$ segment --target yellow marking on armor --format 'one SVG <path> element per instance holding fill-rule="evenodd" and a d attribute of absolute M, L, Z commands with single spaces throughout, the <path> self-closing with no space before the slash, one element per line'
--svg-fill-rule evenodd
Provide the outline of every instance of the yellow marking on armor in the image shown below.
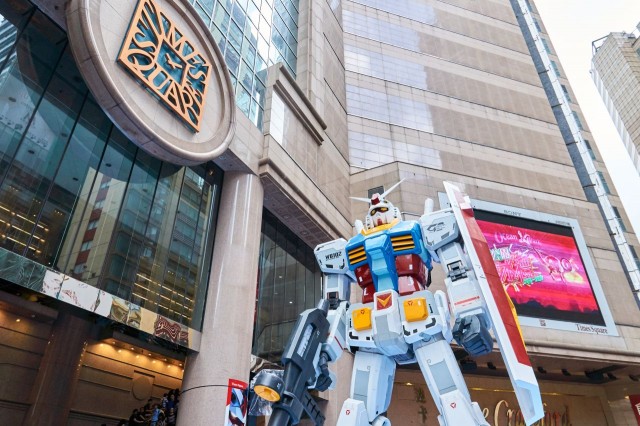
<path fill-rule="evenodd" d="M 369 307 L 364 307 L 362 308 L 353 310 L 352 313 L 353 326 L 356 331 L 362 331 L 367 330 L 372 328 L 371 313 L 372 309 Z"/>
<path fill-rule="evenodd" d="M 382 231 L 390 229 L 398 223 L 400 222 L 400 218 L 395 218 L 391 223 L 375 227 L 369 230 L 363 229 L 361 230 L 361 234 L 366 236 L 369 235 Z"/>
<path fill-rule="evenodd" d="M 350 250 L 349 249 L 348 256 L 350 264 L 356 264 L 366 259 L 366 253 L 363 246 L 361 246 L 354 249 Z"/>
<path fill-rule="evenodd" d="M 409 322 L 413 322 L 425 320 L 428 316 L 428 307 L 427 302 L 425 298 L 420 297 L 416 298 L 408 299 L 403 301 L 403 306 L 406 320 Z"/>
<path fill-rule="evenodd" d="M 408 235 L 395 236 L 391 238 L 392 246 L 394 251 L 410 250 L 415 248 L 415 243 L 411 234 L 406 234 Z"/>

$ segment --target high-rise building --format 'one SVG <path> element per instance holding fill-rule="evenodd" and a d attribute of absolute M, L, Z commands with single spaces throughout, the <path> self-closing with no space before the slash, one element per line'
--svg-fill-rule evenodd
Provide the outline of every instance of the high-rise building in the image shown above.
<path fill-rule="evenodd" d="M 522 329 L 541 388 L 549 422 L 598 426 L 633 422 L 632 400 L 640 393 L 640 340 L 638 239 L 626 231 L 629 223 L 558 59 L 533 2 L 518 0 L 171 0 L 11 0 L 0 3 L 0 334 L 0 416 L 8 425 L 114 424 L 151 399 L 156 402 L 170 389 L 182 388 L 177 424 L 224 424 L 231 387 L 241 387 L 256 370 L 276 366 L 299 312 L 318 303 L 321 278 L 312 250 L 318 243 L 352 235 L 354 220 L 363 218 L 366 206 L 348 198 L 369 196 L 405 179 L 389 197 L 408 219 L 421 215 L 426 197 L 446 208 L 443 181 L 454 181 L 470 196 L 505 286 L 520 316 Z M 519 421 L 514 394 L 498 352 L 473 360 L 456 348 L 474 400 L 479 402 L 491 424 Z M 437 414 L 418 369 L 398 368 L 388 416 L 395 425 L 437 424 Z M 338 362 L 339 388 L 316 396 L 332 425 L 349 390 L 350 355 Z M 432 289 L 443 289 L 443 274 L 435 267 Z"/>
<path fill-rule="evenodd" d="M 630 157 L 636 169 L 640 172 L 640 108 L 635 101 L 640 93 L 640 39 L 638 35 L 640 31 L 640 23 L 637 29 L 630 33 L 624 32 L 615 32 L 593 42 L 593 51 L 591 75 Z"/>

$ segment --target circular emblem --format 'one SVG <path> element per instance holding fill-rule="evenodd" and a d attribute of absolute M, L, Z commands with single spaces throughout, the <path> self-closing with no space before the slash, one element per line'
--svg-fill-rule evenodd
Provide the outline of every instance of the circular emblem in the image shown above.
<path fill-rule="evenodd" d="M 235 108 L 232 84 L 221 53 L 207 28 L 191 5 L 184 0 L 71 0 L 67 8 L 67 27 L 72 52 L 87 85 L 100 105 L 118 127 L 136 144 L 157 158 L 181 165 L 199 164 L 217 157 L 227 149 L 235 129 Z"/>

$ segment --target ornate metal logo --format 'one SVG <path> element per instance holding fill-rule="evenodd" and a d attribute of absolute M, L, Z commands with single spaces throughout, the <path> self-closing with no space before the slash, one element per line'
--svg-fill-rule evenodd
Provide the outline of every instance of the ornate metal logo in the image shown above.
<path fill-rule="evenodd" d="M 172 21 L 159 7 L 154 0 L 139 0 L 132 20 L 117 60 L 141 82 L 172 111 L 176 113 L 195 132 L 199 132 L 211 70 L 210 64 L 187 37 L 177 29 Z"/>

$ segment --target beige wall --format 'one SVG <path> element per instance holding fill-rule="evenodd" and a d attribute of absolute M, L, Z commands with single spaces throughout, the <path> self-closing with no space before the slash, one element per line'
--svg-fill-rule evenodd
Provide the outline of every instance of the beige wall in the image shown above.
<path fill-rule="evenodd" d="M 4 379 L 0 381 L 0 417 L 5 424 L 20 424 L 29 406 L 28 402 L 30 393 L 35 380 L 42 357 L 46 348 L 51 329 L 51 323 L 43 322 L 9 312 L 5 310 L 0 310 L 0 374 Z"/>
<path fill-rule="evenodd" d="M 421 2 L 422 10 L 396 11 L 389 2 L 372 1 L 344 1 L 345 57 L 352 196 L 365 197 L 368 189 L 383 185 L 387 188 L 402 179 L 406 180 L 389 198 L 410 218 L 422 214 L 426 197 L 437 199 L 445 181 L 457 182 L 472 198 L 576 219 L 579 223 L 620 336 L 606 336 L 523 326 L 523 333 L 535 366 L 542 365 L 558 374 L 562 368 L 584 371 L 618 363 L 628 367 L 619 374 L 619 383 L 633 385 L 627 375 L 640 369 L 640 361 L 636 356 L 640 335 L 638 308 L 598 206 L 588 202 L 508 0 L 479 2 L 473 1 Z M 611 416 L 603 423 L 601 416 L 610 412 L 600 386 L 582 385 L 575 397 L 551 398 L 560 406 L 569 405 L 574 424 L 613 424 Z M 391 420 L 406 410 L 420 424 L 419 405 L 405 409 L 401 401 L 411 401 L 411 391 L 396 389 L 390 413 Z M 485 407 L 495 406 L 495 395 L 474 390 L 473 395 Z M 368 209 L 364 203 L 352 202 L 353 218 L 362 218 Z M 433 274 L 433 289 L 443 289 L 443 275 L 437 266 Z M 595 167 L 611 182 L 597 149 Z M 583 137 L 596 147 L 583 117 Z M 571 385 L 543 383 L 543 389 L 563 389 Z M 589 409 L 600 413 L 580 418 L 573 416 L 574 411 L 590 413 Z M 611 203 L 621 206 L 612 185 Z M 633 245 L 638 243 L 633 235 L 625 235 Z M 572 94 L 567 80 L 562 76 L 561 81 Z M 571 108 L 580 115 L 579 106 L 574 103 Z"/>
<path fill-rule="evenodd" d="M 620 425 L 614 420 L 608 405 L 606 393 L 600 387 L 561 383 L 541 382 L 541 389 L 546 418 L 554 419 L 557 423 L 548 421 L 544 424 L 563 426 L 593 426 Z M 391 421 L 404 426 L 437 424 L 437 410 L 419 373 L 406 371 L 399 371 L 396 376 L 392 403 L 389 410 L 389 417 Z M 490 426 L 508 426 L 525 425 L 522 421 L 516 422 L 518 407 L 509 379 L 504 378 L 482 377 L 466 375 L 465 378 L 469 386 L 472 399 L 479 404 Z M 633 415 L 630 405 L 626 410 Z"/>
<path fill-rule="evenodd" d="M 136 346 L 132 352 L 131 346 L 124 347 L 123 343 L 112 344 L 110 339 L 103 341 L 90 340 L 83 356 L 79 379 L 72 405 L 68 425 L 115 424 L 119 418 L 128 418 L 133 409 L 143 406 L 151 396 L 157 403 L 165 392 L 181 387 L 183 368 L 180 361 L 164 358 L 157 354 L 150 355 Z M 0 310 L 0 374 L 4 379 L 0 381 L 0 423 L 10 425 L 20 425 L 30 404 L 29 398 L 38 370 L 43 367 L 41 363 L 52 328 L 50 319 L 41 317 L 37 314 L 24 315 Z"/>
<path fill-rule="evenodd" d="M 103 342 L 93 342 L 88 345 L 84 355 L 77 390 L 72 406 L 69 425 L 95 425 L 95 419 L 91 422 L 81 421 L 82 417 L 128 418 L 133 409 L 144 406 L 149 398 L 153 398 L 157 404 L 164 394 L 173 389 L 181 388 L 183 369 L 181 362 L 157 356 L 150 357 L 148 352 L 135 347 L 135 352 L 128 348 L 110 344 L 110 339 Z"/>

